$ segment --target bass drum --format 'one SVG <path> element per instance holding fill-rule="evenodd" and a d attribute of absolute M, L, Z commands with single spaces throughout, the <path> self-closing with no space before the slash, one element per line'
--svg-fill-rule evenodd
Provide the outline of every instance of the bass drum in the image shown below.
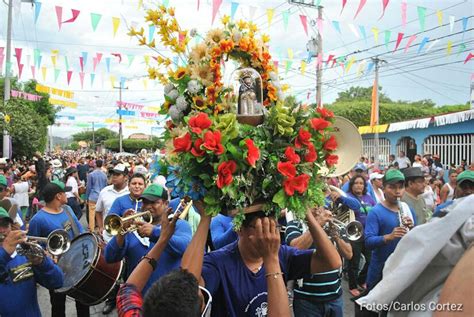
<path fill-rule="evenodd" d="M 111 263 L 106 263 L 104 255 L 105 243 L 93 233 L 85 233 L 76 237 L 71 243 L 71 247 L 66 253 L 62 255 L 58 262 L 58 266 L 64 271 L 64 283 L 62 288 L 56 290 L 57 293 L 65 294 L 88 306 L 96 305 L 104 301 L 115 287 L 123 269 L 123 262 Z"/>

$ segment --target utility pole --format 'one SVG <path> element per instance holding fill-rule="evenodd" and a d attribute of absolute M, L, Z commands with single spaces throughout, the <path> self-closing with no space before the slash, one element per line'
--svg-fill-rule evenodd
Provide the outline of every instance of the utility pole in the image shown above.
<path fill-rule="evenodd" d="M 123 87 L 122 83 L 121 82 L 119 87 L 114 87 L 115 89 L 119 89 L 119 132 L 119 152 L 123 152 L 123 137 L 122 118 L 122 111 L 121 113 L 122 107 L 122 89 L 129 89 Z"/>
<path fill-rule="evenodd" d="M 94 130 L 95 126 L 94 127 L 95 123 L 96 122 L 92 121 L 92 143 L 94 151 L 95 151 L 96 148 L 95 143 L 95 128 Z"/>
<path fill-rule="evenodd" d="M 317 74 L 316 72 L 317 79 L 316 88 L 316 103 L 317 107 L 322 107 L 322 101 L 321 103 L 322 97 L 321 93 L 322 79 L 322 67 L 321 63 L 318 62 L 322 58 L 323 46 L 322 37 L 320 32 L 318 29 L 317 40 L 317 53 L 319 57 L 316 65 Z M 322 21 L 323 13 L 323 8 L 322 6 L 318 6 L 318 21 Z"/>
<path fill-rule="evenodd" d="M 375 65 L 375 77 L 374 81 L 375 97 L 374 109 L 371 111 L 375 111 L 375 115 L 374 126 L 378 126 L 379 124 L 379 71 L 380 63 L 382 63 L 386 61 L 380 59 L 376 57 L 372 59 Z M 379 135 L 378 130 L 376 127 L 374 139 L 375 143 L 374 154 L 375 162 L 375 168 L 378 169 L 380 164 L 379 159 Z"/>

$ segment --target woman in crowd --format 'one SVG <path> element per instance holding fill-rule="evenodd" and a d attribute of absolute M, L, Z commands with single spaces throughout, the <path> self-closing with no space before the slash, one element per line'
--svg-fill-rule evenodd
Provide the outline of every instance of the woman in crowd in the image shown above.
<path fill-rule="evenodd" d="M 66 193 L 67 199 L 67 203 L 72 209 L 76 215 L 77 219 L 81 219 L 82 215 L 81 200 L 79 194 L 78 176 L 77 169 L 73 167 L 71 167 L 66 170 L 65 177 L 66 186 L 72 188 L 72 190 Z"/>
<path fill-rule="evenodd" d="M 360 289 L 366 289 L 366 280 L 368 267 L 370 260 L 370 251 L 365 248 L 364 237 L 362 237 L 356 241 L 351 241 L 351 244 L 353 252 L 353 256 L 349 263 L 348 278 L 349 276 L 349 290 L 352 296 L 356 296 L 360 295 Z M 365 221 L 371 208 L 376 204 L 372 197 L 368 194 L 365 180 L 362 175 L 355 175 L 349 182 L 349 191 L 348 195 L 358 200 L 361 206 L 358 210 L 354 210 L 357 220 L 361 222 L 365 228 Z M 361 258 L 361 254 L 364 254 L 365 260 L 365 264 L 362 270 L 359 273 L 359 265 Z"/>

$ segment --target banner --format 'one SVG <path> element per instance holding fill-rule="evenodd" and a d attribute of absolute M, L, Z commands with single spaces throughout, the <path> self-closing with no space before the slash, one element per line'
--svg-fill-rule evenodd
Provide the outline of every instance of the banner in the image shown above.
<path fill-rule="evenodd" d="M 44 93 L 51 94 L 63 97 L 64 98 L 71 99 L 74 97 L 74 93 L 71 91 L 63 90 L 46 86 L 45 86 L 38 83 L 36 85 L 36 91 Z"/>
<path fill-rule="evenodd" d="M 116 105 L 119 107 L 122 107 L 128 110 L 144 110 L 142 109 L 146 106 L 132 103 L 116 101 Z"/>
<path fill-rule="evenodd" d="M 49 98 L 49 103 L 54 104 L 52 105 L 62 106 L 70 108 L 77 108 L 77 103 L 75 102 L 68 101 L 51 98 Z"/>
<path fill-rule="evenodd" d="M 11 97 L 25 99 L 25 100 L 34 101 L 38 101 L 42 99 L 43 97 L 38 95 L 24 92 L 15 90 L 11 90 Z"/>

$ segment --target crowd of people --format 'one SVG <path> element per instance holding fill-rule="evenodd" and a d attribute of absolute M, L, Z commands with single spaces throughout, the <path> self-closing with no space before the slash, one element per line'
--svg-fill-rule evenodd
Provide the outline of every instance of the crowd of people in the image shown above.
<path fill-rule="evenodd" d="M 57 292 L 67 278 L 58 263 L 58 258 L 45 251 L 34 254 L 22 251 L 30 244 L 28 236 L 47 237 L 57 229 L 65 230 L 71 241 L 85 232 L 92 233 L 104 241 L 103 259 L 108 263 L 125 262 L 117 286 L 105 295 L 104 315 L 116 309 L 120 316 L 344 316 L 343 292 L 347 292 L 358 302 L 354 306 L 355 316 L 378 315 L 365 305 L 372 294 L 384 293 L 385 280 L 390 277 L 389 267 L 395 272 L 400 266 L 391 255 L 398 252 L 398 245 L 441 221 L 450 221 L 450 214 L 467 200 L 473 200 L 474 180 L 474 165 L 464 161 L 458 166 L 449 166 L 446 178 L 438 155 L 416 155 L 412 163 L 402 151 L 397 157 L 391 154 L 389 164 L 382 169 L 363 157 L 348 174 L 327 179 L 326 205 L 308 209 L 305 220 L 293 219 L 291 211 L 284 210 L 279 220 L 261 211 L 248 213 L 240 229 L 234 230 L 231 217 L 221 214 L 212 218 L 206 214 L 206 205 L 201 201 L 193 201 L 191 206 L 179 197 L 172 197 L 163 176 L 150 174 L 151 158 L 144 155 L 125 157 L 68 152 L 55 155 L 36 154 L 32 159 L 0 160 L 0 316 L 41 316 L 37 298 L 36 282 L 49 289 L 52 316 L 65 316 L 66 294 Z M 474 259 L 471 252 L 474 235 L 472 228 L 465 236 L 462 251 L 440 282 L 455 283 L 462 288 L 473 280 L 459 278 L 456 267 Z M 140 217 L 114 231 L 109 217 L 114 214 L 122 219 L 140 212 L 148 212 L 152 218 Z M 350 213 L 357 229 L 355 233 L 335 222 L 342 212 Z M 77 316 L 90 316 L 89 306 L 76 299 Z M 421 253 L 430 246 L 415 244 L 409 247 Z M 451 300 L 453 295 L 447 289 L 439 301 Z M 474 220 L 472 205 L 463 224 Z M 343 278 L 348 278 L 348 290 L 343 287 Z"/>

